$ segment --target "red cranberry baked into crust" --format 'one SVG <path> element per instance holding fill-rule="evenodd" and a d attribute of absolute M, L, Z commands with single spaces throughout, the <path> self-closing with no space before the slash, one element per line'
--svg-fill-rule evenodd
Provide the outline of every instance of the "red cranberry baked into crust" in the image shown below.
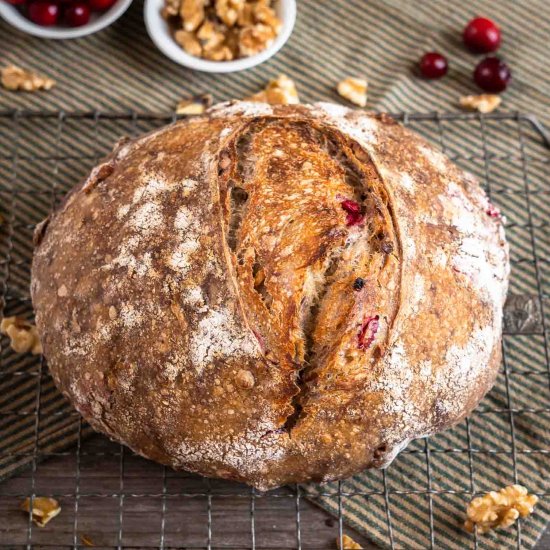
<path fill-rule="evenodd" d="M 124 141 L 69 194 L 57 211 L 37 229 L 32 278 L 32 294 L 40 336 L 54 381 L 82 415 L 97 430 L 160 463 L 206 475 L 242 481 L 264 490 L 287 483 L 341 479 L 367 467 L 385 467 L 410 440 L 448 428 L 469 413 L 493 384 L 500 360 L 501 319 L 509 269 L 508 250 L 500 217 L 473 177 L 459 169 L 422 139 L 386 116 L 375 116 L 329 104 L 272 107 L 264 104 L 234 103 L 217 106 L 206 115 L 182 121 L 132 141 Z"/>

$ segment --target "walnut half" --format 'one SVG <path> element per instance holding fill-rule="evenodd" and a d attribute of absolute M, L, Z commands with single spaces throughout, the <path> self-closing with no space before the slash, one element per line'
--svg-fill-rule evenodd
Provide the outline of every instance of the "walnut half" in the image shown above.
<path fill-rule="evenodd" d="M 179 30 L 174 33 L 174 38 L 179 45 L 188 53 L 197 57 L 201 56 L 202 52 L 202 47 L 199 41 L 193 33 L 185 30 Z"/>
<path fill-rule="evenodd" d="M 299 96 L 294 81 L 282 73 L 277 78 L 270 81 L 267 85 L 265 89 L 245 99 L 246 101 L 263 102 L 275 105 L 299 104 Z"/>
<path fill-rule="evenodd" d="M 472 95 L 464 96 L 459 99 L 460 106 L 469 110 L 476 110 L 482 113 L 489 113 L 498 108 L 501 103 L 501 97 L 495 94 L 482 94 L 480 95 Z"/>
<path fill-rule="evenodd" d="M 340 538 L 337 539 L 337 546 L 338 550 L 361 550 L 364 548 L 355 541 L 349 536 L 344 534 L 342 537 L 342 545 L 340 542 Z"/>
<path fill-rule="evenodd" d="M 204 94 L 183 99 L 176 104 L 176 114 L 181 115 L 197 115 L 202 114 L 212 105 L 213 99 L 210 94 Z"/>
<path fill-rule="evenodd" d="M 258 54 L 259 53 L 271 45 L 277 34 L 275 30 L 271 27 L 261 23 L 260 23 L 242 28 L 239 33 L 239 52 L 242 57 L 246 57 Z"/>
<path fill-rule="evenodd" d="M 52 519 L 58 515 L 61 511 L 61 507 L 56 499 L 48 497 L 41 497 L 37 496 L 32 499 L 32 519 L 38 526 L 43 527 Z M 24 511 L 28 513 L 31 511 L 31 499 L 28 497 L 21 503 L 20 508 Z"/>
<path fill-rule="evenodd" d="M 3 318 L 0 323 L 0 333 L 6 335 L 10 338 L 10 345 L 12 349 L 18 353 L 26 353 L 31 352 L 33 355 L 42 354 L 42 348 L 36 327 L 31 323 L 20 317 L 13 316 Z"/>
<path fill-rule="evenodd" d="M 32 92 L 40 90 L 50 90 L 55 84 L 54 80 L 45 76 L 23 69 L 14 65 L 9 65 L 1 70 L 1 81 L 2 85 L 5 89 L 14 91 L 19 90 Z"/>
<path fill-rule="evenodd" d="M 469 504 L 467 508 L 467 519 L 464 525 L 465 529 L 469 532 L 473 532 L 477 526 L 477 533 L 483 534 L 493 529 L 510 527 L 519 517 L 525 517 L 532 513 L 539 498 L 535 495 L 529 495 L 525 487 L 518 485 L 512 485 L 502 489 L 498 492 L 492 491 L 481 497 L 474 498 Z"/>
<path fill-rule="evenodd" d="M 368 84 L 365 79 L 349 77 L 338 83 L 337 88 L 338 94 L 352 103 L 361 107 L 365 107 L 367 102 L 367 94 Z"/>

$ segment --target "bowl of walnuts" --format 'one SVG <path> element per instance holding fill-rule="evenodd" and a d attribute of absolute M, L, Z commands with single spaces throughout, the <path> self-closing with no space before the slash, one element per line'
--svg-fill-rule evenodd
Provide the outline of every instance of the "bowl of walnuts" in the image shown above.
<path fill-rule="evenodd" d="M 145 0 L 144 13 L 147 30 L 153 42 L 165 55 L 177 63 L 195 70 L 218 73 L 239 71 L 255 66 L 271 57 L 280 50 L 290 36 L 296 19 L 296 0 Z"/>

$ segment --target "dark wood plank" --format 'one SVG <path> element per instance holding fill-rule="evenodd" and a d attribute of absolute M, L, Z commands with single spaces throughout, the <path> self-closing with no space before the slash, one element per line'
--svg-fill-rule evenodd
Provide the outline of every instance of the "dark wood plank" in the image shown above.
<path fill-rule="evenodd" d="M 119 543 L 121 500 L 119 496 L 122 488 L 122 543 L 125 548 L 153 548 L 159 546 L 163 512 L 163 478 L 168 495 L 185 494 L 165 498 L 164 541 L 167 548 L 204 548 L 208 541 L 209 502 L 208 493 L 210 489 L 211 544 L 213 548 L 245 549 L 251 547 L 253 533 L 257 549 L 288 549 L 297 547 L 296 494 L 286 487 L 251 499 L 252 491 L 244 486 L 217 480 L 209 480 L 184 472 L 164 471 L 161 467 L 124 450 L 124 474 L 122 487 L 120 482 L 121 460 L 121 447 L 99 435 L 83 442 L 79 461 L 74 449 L 49 458 L 38 464 L 34 481 L 36 494 L 57 496 L 63 511 L 45 528 L 32 527 L 33 548 L 48 547 L 63 548 L 72 546 L 75 529 L 75 509 L 77 542 L 85 535 L 98 548 L 111 548 Z M 30 493 L 32 470 L 28 469 L 0 484 L 0 545 L 14 548 L 27 543 L 28 517 L 17 508 L 22 496 Z M 300 536 L 303 549 L 335 549 L 339 522 L 325 511 L 302 498 L 300 502 Z M 345 528 L 365 549 L 375 549 L 364 537 Z M 252 499 L 254 503 L 253 523 L 251 511 Z M 77 484 L 80 497 L 76 499 Z"/>
<path fill-rule="evenodd" d="M 125 548 L 140 549 L 159 547 L 163 517 L 163 480 L 168 495 L 186 494 L 166 498 L 164 515 L 165 547 L 183 549 L 204 548 L 208 542 L 209 494 L 210 489 L 211 544 L 213 548 L 239 550 L 251 547 L 253 532 L 257 549 L 285 550 L 297 547 L 296 499 L 293 491 L 285 487 L 254 499 L 254 524 L 251 520 L 251 490 L 241 485 L 217 480 L 207 480 L 189 473 L 167 470 L 124 450 L 124 474 L 122 487 L 120 482 L 121 460 L 121 447 L 98 435 L 83 442 L 79 461 L 74 449 L 40 462 L 37 467 L 34 481 L 36 494 L 56 494 L 64 509 L 45 529 L 32 526 L 33 548 L 68 548 L 72 546 L 75 529 L 75 509 L 77 513 L 76 532 L 79 545 L 84 534 L 98 548 L 113 548 L 119 543 L 121 501 L 122 505 L 122 543 Z M 33 472 L 28 469 L 0 484 L 0 548 L 23 548 L 27 541 L 28 517 L 18 509 L 19 495 L 29 495 Z M 300 501 L 300 533 L 302 548 L 312 550 L 335 550 L 338 533 L 338 520 L 302 497 Z M 377 550 L 366 538 L 345 527 L 345 532 L 349 534 L 367 550 Z M 546 532 L 535 550 L 550 550 L 550 532 Z M 75 497 L 78 482 L 79 495 L 97 495 Z"/>

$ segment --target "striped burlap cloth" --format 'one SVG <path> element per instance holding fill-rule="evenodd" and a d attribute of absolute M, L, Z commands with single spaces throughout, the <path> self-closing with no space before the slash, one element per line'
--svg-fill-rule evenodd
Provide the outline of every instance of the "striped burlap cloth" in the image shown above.
<path fill-rule="evenodd" d="M 170 111 L 181 96 L 209 91 L 217 101 L 246 96 L 262 87 L 266 80 L 283 71 L 296 81 L 302 101 L 339 100 L 333 85 L 347 75 L 365 75 L 369 81 L 369 106 L 378 110 L 418 112 L 455 110 L 458 96 L 476 92 L 470 77 L 477 58 L 464 52 L 459 35 L 467 19 L 478 13 L 493 17 L 503 27 L 504 43 L 500 52 L 511 66 L 515 80 L 503 97 L 503 109 L 535 114 L 544 122 L 550 122 L 550 81 L 548 68 L 550 24 L 550 5 L 547 0 L 508 0 L 408 2 L 404 0 L 299 0 L 298 22 L 289 43 L 273 60 L 246 72 L 227 75 L 195 74 L 170 62 L 158 52 L 144 31 L 141 2 L 137 0 L 127 13 L 110 28 L 86 39 L 47 42 L 25 36 L 0 22 L 0 65 L 10 62 L 44 72 L 59 82 L 51 92 L 34 94 L 0 92 L 0 109 L 18 107 L 40 110 Z M 531 318 L 522 324 L 508 323 L 505 347 L 509 377 L 500 374 L 496 387 L 482 403 L 482 410 L 518 411 L 475 414 L 468 423 L 430 439 L 428 455 L 424 439 L 412 444 L 386 472 L 366 472 L 346 481 L 340 488 L 344 498 L 314 495 L 338 490 L 337 484 L 305 487 L 310 497 L 336 515 L 341 505 L 349 524 L 382 545 L 408 549 L 430 548 L 432 534 L 435 548 L 473 548 L 473 538 L 459 529 L 471 489 L 482 492 L 513 483 L 514 475 L 533 492 L 548 493 L 548 455 L 550 419 L 548 413 L 535 412 L 550 407 L 543 326 L 535 299 Z M 491 124 L 492 140 L 484 144 L 466 123 L 445 126 L 446 138 L 455 154 L 473 158 L 468 168 L 483 179 L 490 177 L 494 189 L 517 190 L 494 199 L 507 214 L 513 258 L 550 258 L 548 159 L 541 147 L 530 167 L 529 179 L 542 193 L 534 194 L 528 206 L 521 192 L 525 184 L 517 142 L 517 126 Z M 9 453 L 33 450 L 35 430 L 4 419 L 0 425 L 0 476 L 5 476 L 29 459 L 8 459 Z M 546 297 L 550 291 L 550 271 L 546 262 L 536 274 L 532 262 L 514 264 L 511 291 L 519 303 L 528 303 L 542 283 Z M 43 450 L 56 450 L 74 439 L 74 433 L 60 420 L 48 420 L 47 411 L 64 411 L 52 385 L 41 389 L 46 415 Z M 450 74 L 438 83 L 419 80 L 410 69 L 423 52 L 434 49 L 446 53 L 450 61 Z M 33 402 L 37 382 L 24 376 L 1 379 L 0 404 Z M 522 548 L 532 548 L 550 518 L 550 507 L 544 497 L 533 516 L 521 525 Z M 72 126 L 72 144 L 56 144 L 63 152 L 96 150 L 94 133 Z M 479 539 L 479 548 L 516 548 L 517 533 L 513 530 Z M 18 174 L 17 185 L 49 189 L 41 180 L 40 164 L 30 165 L 26 172 Z M 34 140 L 39 128 L 20 144 L 28 155 L 43 153 L 49 148 L 45 140 Z M 26 292 L 27 275 L 17 263 L 10 275 L 11 284 Z M 33 223 L 39 215 L 19 198 L 17 216 Z M 14 235 L 22 257 L 31 255 L 30 234 Z M 28 359 L 13 359 L 5 350 L 3 369 L 21 370 Z M 488 174 L 482 161 L 475 163 L 482 148 L 495 157 Z M 82 167 L 67 165 L 62 176 L 68 181 L 82 173 Z M 10 178 L 10 166 L 0 164 L 0 186 Z M 13 145 L 0 138 L 0 151 L 7 156 Z M 16 314 L 18 305 L 9 303 L 5 314 Z M 525 224 L 541 225 L 533 237 Z M 531 206 L 536 212 L 534 218 L 527 213 Z M 0 211 L 8 207 L 0 198 Z M 373 491 L 373 496 L 353 495 Z"/>

